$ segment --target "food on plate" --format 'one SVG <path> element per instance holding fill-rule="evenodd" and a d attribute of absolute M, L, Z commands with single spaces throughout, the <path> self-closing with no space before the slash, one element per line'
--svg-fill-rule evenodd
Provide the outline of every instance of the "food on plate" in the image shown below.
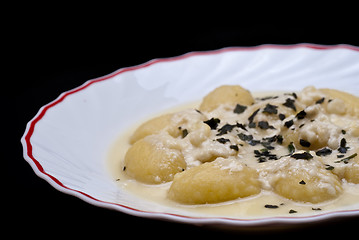
<path fill-rule="evenodd" d="M 125 155 L 121 168 L 127 176 L 145 184 L 166 184 L 166 198 L 181 204 L 198 204 L 219 203 L 259 195 L 265 191 L 294 202 L 318 204 L 335 199 L 345 193 L 347 184 L 359 184 L 359 97 L 341 91 L 330 89 L 319 89 L 309 86 L 298 92 L 272 94 L 267 96 L 255 97 L 247 90 L 238 85 L 225 85 L 217 88 L 205 96 L 197 109 L 190 109 L 162 115 L 145 122 L 136 129 L 129 140 L 131 145 Z"/>
<path fill-rule="evenodd" d="M 260 183 L 258 179 L 258 173 L 253 169 L 246 166 L 238 161 L 234 161 L 229 158 L 218 158 L 214 161 L 205 163 L 197 167 L 195 167 L 176 175 L 168 193 L 169 198 L 182 203 L 191 204 L 200 204 L 221 202 L 250 196 L 254 194 L 258 194 L 261 190 Z"/>

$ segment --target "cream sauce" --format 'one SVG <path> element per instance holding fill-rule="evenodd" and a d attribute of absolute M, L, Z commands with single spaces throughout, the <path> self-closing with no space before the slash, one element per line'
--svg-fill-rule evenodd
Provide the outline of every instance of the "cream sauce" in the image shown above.
<path fill-rule="evenodd" d="M 248 219 L 253 218 L 277 216 L 304 216 L 320 214 L 330 211 L 335 211 L 355 209 L 359 209 L 359 184 L 348 183 L 344 181 L 342 185 L 344 191 L 336 199 L 316 204 L 296 202 L 278 195 L 270 191 L 263 189 L 260 194 L 240 199 L 214 204 L 190 205 L 181 204 L 173 201 L 167 198 L 167 192 L 170 188 L 171 182 L 162 184 L 152 185 L 142 183 L 128 177 L 123 171 L 123 159 L 130 145 L 128 140 L 133 132 L 142 122 L 129 129 L 125 133 L 121 134 L 109 149 L 108 158 L 108 166 L 109 172 L 118 185 L 119 188 L 132 193 L 146 200 L 155 202 L 165 206 L 181 209 L 210 216 L 219 216 L 223 217 Z M 165 112 L 157 114 L 158 115 L 182 110 L 190 108 L 194 108 L 200 104 L 198 102 L 183 105 Z M 266 92 L 254 94 L 255 97 L 261 97 L 279 94 L 278 92 Z M 264 206 L 271 205 L 277 206 L 277 208 L 270 208 Z"/>

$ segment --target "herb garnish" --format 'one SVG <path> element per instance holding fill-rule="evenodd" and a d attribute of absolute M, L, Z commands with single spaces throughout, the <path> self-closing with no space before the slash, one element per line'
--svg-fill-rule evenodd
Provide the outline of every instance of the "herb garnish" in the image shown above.
<path fill-rule="evenodd" d="M 248 119 L 248 120 L 250 123 L 253 122 L 255 116 L 256 116 L 260 109 L 257 109 L 257 110 L 252 113 L 252 114 Z"/>
<path fill-rule="evenodd" d="M 225 138 L 219 138 L 215 140 L 218 141 L 220 143 L 225 144 L 226 142 L 230 142 L 230 140 Z"/>
<path fill-rule="evenodd" d="M 273 209 L 280 208 L 276 205 L 266 204 L 264 207 L 267 208 Z"/>
<path fill-rule="evenodd" d="M 240 114 L 244 112 L 247 108 L 247 106 L 242 106 L 244 105 L 237 104 L 234 110 L 232 111 L 235 113 Z"/>
<path fill-rule="evenodd" d="M 302 152 L 304 153 L 300 153 L 292 154 L 291 157 L 297 159 L 301 159 L 308 160 L 313 158 L 313 156 L 308 152 Z"/>
<path fill-rule="evenodd" d="M 300 139 L 299 144 L 300 142 L 300 145 L 304 147 L 308 147 L 308 149 L 311 145 L 311 143 L 303 139 Z"/>
<path fill-rule="evenodd" d="M 333 166 L 326 164 L 325 163 L 326 168 L 324 169 L 328 170 L 332 170 L 335 168 Z"/>
<path fill-rule="evenodd" d="M 188 130 L 187 129 L 183 129 L 182 132 L 182 138 L 185 138 L 188 134 Z"/>
<path fill-rule="evenodd" d="M 304 119 L 307 114 L 303 109 L 301 112 L 300 110 L 300 112 L 296 114 L 297 119 Z"/>
<path fill-rule="evenodd" d="M 287 121 L 283 124 L 288 128 L 290 128 L 294 123 L 294 121 L 292 120 L 288 120 L 290 121 Z"/>
<path fill-rule="evenodd" d="M 283 105 L 294 110 L 295 112 L 296 110 L 296 106 L 294 104 L 295 100 L 291 99 L 292 98 L 287 98 L 285 103 L 283 103 Z"/>
<path fill-rule="evenodd" d="M 312 207 L 313 212 L 314 211 L 319 211 L 323 209 L 319 208 L 314 208 Z"/>
<path fill-rule="evenodd" d="M 211 129 L 214 130 L 215 130 L 220 122 L 220 119 L 216 118 L 212 118 L 206 121 L 203 122 L 210 126 Z"/>
<path fill-rule="evenodd" d="M 338 163 L 343 162 L 346 164 L 348 164 L 349 160 L 357 156 L 359 154 L 355 153 L 351 155 L 350 156 L 334 162 L 334 163 Z"/>
<path fill-rule="evenodd" d="M 258 150 L 254 150 L 255 157 L 258 158 L 258 162 L 260 163 L 265 162 L 268 160 L 278 160 L 278 159 L 277 155 L 270 153 L 270 151 L 268 149 L 264 148 L 265 149 Z"/>
<path fill-rule="evenodd" d="M 268 125 L 270 124 L 266 121 L 259 121 L 258 123 L 258 127 L 265 130 L 268 129 L 275 129 L 272 125 Z"/>
<path fill-rule="evenodd" d="M 346 153 L 348 149 L 348 147 L 346 147 L 346 139 L 344 138 L 342 138 L 340 143 L 340 147 L 338 149 L 339 152 L 342 153 Z"/>
<path fill-rule="evenodd" d="M 290 209 L 289 214 L 297 213 L 297 211 L 292 209 Z"/>
<path fill-rule="evenodd" d="M 239 151 L 239 149 L 237 145 L 231 145 L 229 146 L 231 150 L 232 149 L 236 151 Z"/>
<path fill-rule="evenodd" d="M 293 154 L 295 152 L 295 148 L 293 144 L 293 142 L 289 142 L 291 143 L 288 145 L 288 150 L 290 154 Z"/>
<path fill-rule="evenodd" d="M 263 110 L 264 113 L 273 114 L 277 114 L 278 111 L 277 110 L 278 106 L 272 105 L 268 103 Z"/>
<path fill-rule="evenodd" d="M 326 156 L 331 154 L 332 152 L 332 150 L 328 148 L 322 148 L 324 149 L 319 149 L 321 150 L 316 151 L 316 155 L 319 156 Z"/>
<path fill-rule="evenodd" d="M 324 102 L 325 98 L 324 97 L 320 99 L 315 102 L 317 104 L 322 104 Z"/>

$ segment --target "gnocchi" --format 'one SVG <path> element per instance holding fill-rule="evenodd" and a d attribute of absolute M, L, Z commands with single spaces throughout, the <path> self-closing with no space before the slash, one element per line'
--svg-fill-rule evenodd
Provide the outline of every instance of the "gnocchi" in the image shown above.
<path fill-rule="evenodd" d="M 295 202 L 318 204 L 337 198 L 344 192 L 347 182 L 359 185 L 359 98 L 341 91 L 330 89 L 318 89 L 309 86 L 296 93 L 286 93 L 254 98 L 249 91 L 238 85 L 224 85 L 215 89 L 204 97 L 198 109 L 191 109 L 159 116 L 144 123 L 137 128 L 129 139 L 130 146 L 123 160 L 123 172 L 131 178 L 146 184 L 157 184 L 167 183 L 167 199 L 183 204 L 204 204 L 217 203 L 259 195 L 265 191 L 273 193 Z"/>
<path fill-rule="evenodd" d="M 338 177 L 325 169 L 325 166 L 321 162 L 316 159 L 310 160 L 311 161 L 301 159 L 297 160 L 290 158 L 279 159 L 278 166 L 274 171 L 275 176 L 270 180 L 275 193 L 292 200 L 304 202 L 317 203 L 330 200 L 337 197 L 342 191 L 342 187 Z"/>
<path fill-rule="evenodd" d="M 169 198 L 181 203 L 190 204 L 200 204 L 221 202 L 245 197 L 259 193 L 261 189 L 257 173 L 255 170 L 237 162 L 234 170 L 225 167 L 228 164 L 233 164 L 233 162 L 227 159 L 219 158 L 217 160 L 203 164 L 176 175 L 170 188 L 168 194 Z"/>
<path fill-rule="evenodd" d="M 186 167 L 186 163 L 180 150 L 177 149 L 162 139 L 159 140 L 156 135 L 150 135 L 134 143 L 126 153 L 124 161 L 126 173 L 137 180 L 147 183 L 153 184 L 171 181 L 176 173 L 184 171 Z"/>
<path fill-rule="evenodd" d="M 223 104 L 237 104 L 250 105 L 254 103 L 254 100 L 250 92 L 247 90 L 238 85 L 224 85 L 217 88 L 204 97 L 204 98 L 199 108 L 200 111 L 211 111 L 215 109 L 219 106 Z"/>

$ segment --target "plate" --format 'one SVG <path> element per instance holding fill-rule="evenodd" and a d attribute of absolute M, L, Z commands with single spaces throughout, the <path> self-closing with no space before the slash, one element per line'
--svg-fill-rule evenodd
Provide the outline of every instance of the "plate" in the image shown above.
<path fill-rule="evenodd" d="M 203 215 L 147 201 L 119 188 L 107 170 L 106 157 L 110 147 L 117 137 L 135 123 L 155 114 L 184 103 L 199 100 L 215 87 L 225 84 L 238 84 L 252 91 L 264 91 L 279 90 L 292 91 L 299 90 L 308 85 L 339 89 L 359 96 L 359 47 L 347 45 L 335 45 L 329 46 L 309 44 L 298 44 L 294 45 L 263 45 L 251 47 L 231 47 L 212 51 L 192 52 L 179 56 L 161 59 L 155 59 L 137 66 L 123 68 L 105 76 L 87 81 L 83 85 L 63 93 L 57 99 L 42 107 L 33 119 L 27 124 L 22 140 L 24 158 L 31 166 L 36 174 L 47 181 L 54 187 L 62 192 L 76 196 L 93 205 L 112 209 L 136 216 L 200 225 L 233 229 L 293 226 L 298 224 L 319 222 L 339 217 L 359 216 L 359 203 L 348 208 L 314 214 L 309 216 L 269 217 L 250 219 L 235 219 L 224 217 Z"/>

